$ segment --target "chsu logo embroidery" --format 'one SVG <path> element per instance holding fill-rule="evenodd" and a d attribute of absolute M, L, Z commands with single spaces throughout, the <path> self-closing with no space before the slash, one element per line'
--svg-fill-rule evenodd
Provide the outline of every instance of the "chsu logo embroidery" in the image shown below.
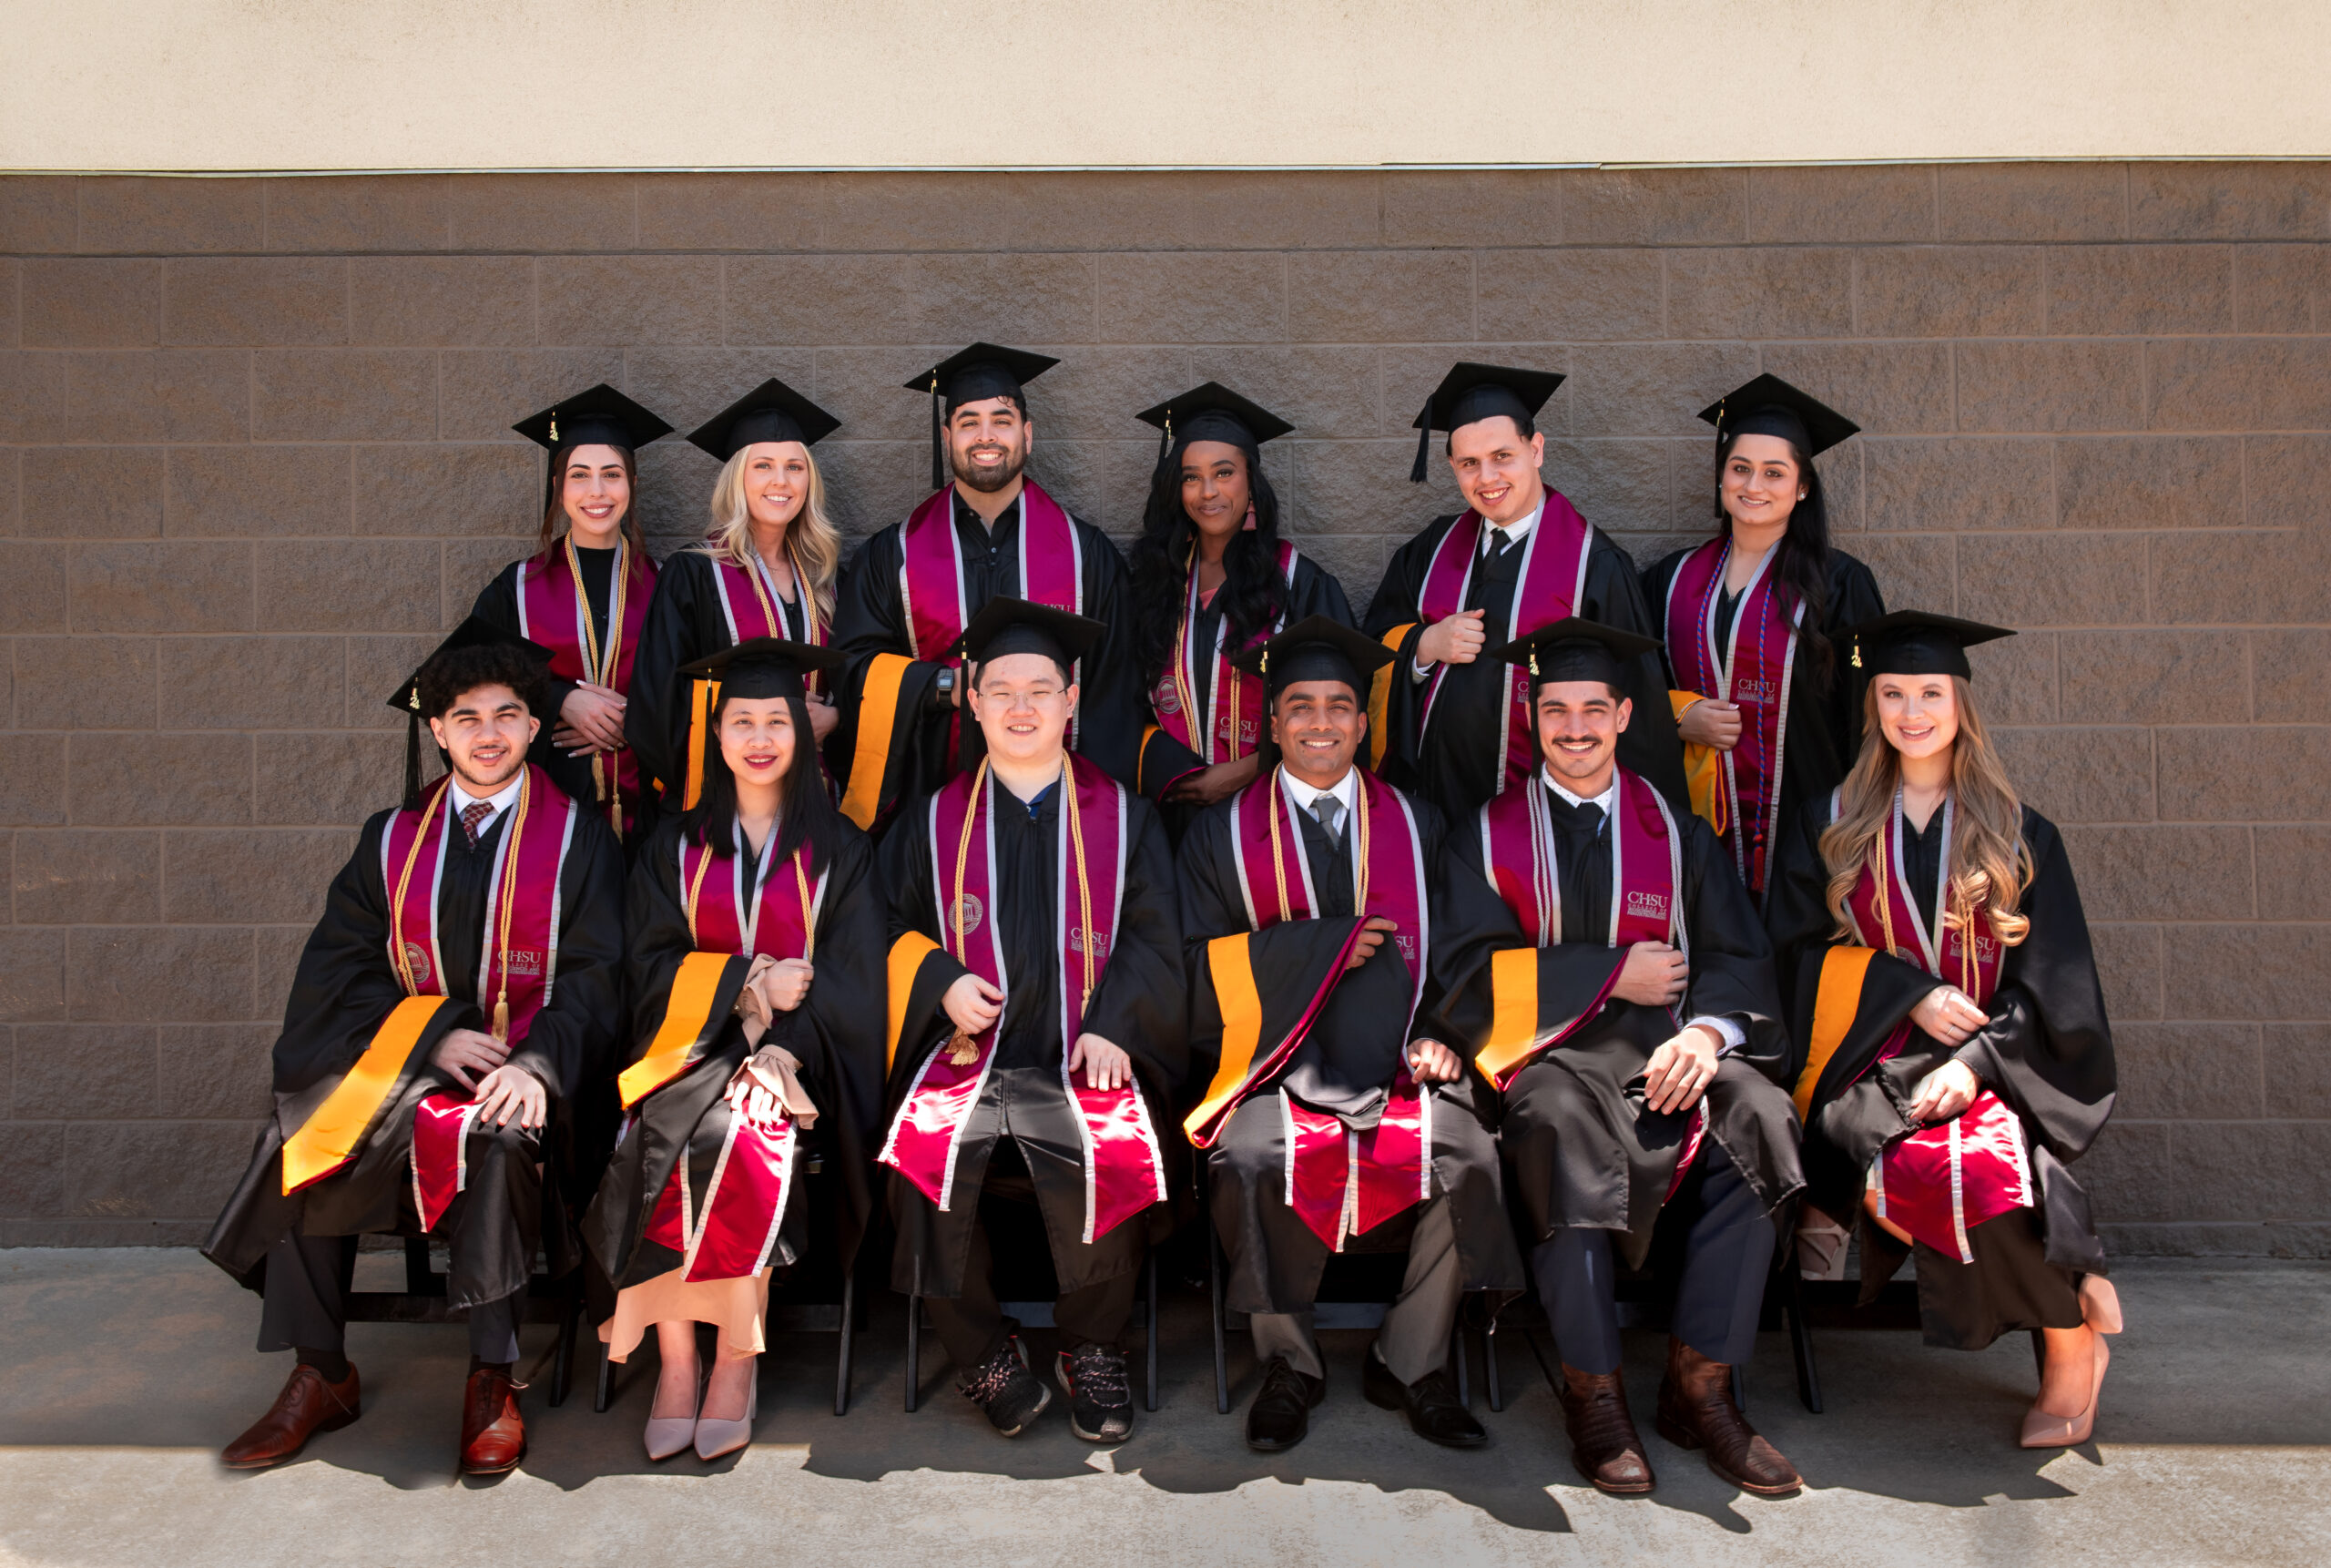
<path fill-rule="evenodd" d="M 968 933 L 978 929 L 983 917 L 984 910 L 981 900 L 974 895 L 966 893 L 959 896 L 949 913 L 949 928 Z"/>
<path fill-rule="evenodd" d="M 1767 679 L 1749 677 L 1735 680 L 1732 695 L 1736 702 L 1770 705 L 1777 699 L 1774 683 Z"/>
<path fill-rule="evenodd" d="M 538 977 L 544 972 L 545 954 L 539 951 L 505 950 L 503 957 L 508 974 Z"/>
<path fill-rule="evenodd" d="M 1154 708 L 1161 715 L 1179 713 L 1180 709 L 1179 695 L 1170 678 L 1159 681 L 1152 695 Z"/>
<path fill-rule="evenodd" d="M 1415 938 L 1412 934 L 1395 932 L 1392 937 L 1403 958 L 1412 967 L 1416 964 L 1418 956 Z"/>
<path fill-rule="evenodd" d="M 407 965 L 416 984 L 426 985 L 431 982 L 432 973 L 427 949 L 417 942 L 408 942 L 403 944 L 403 952 Z"/>
<path fill-rule="evenodd" d="M 1069 935 L 1070 951 L 1082 954 L 1088 954 L 1097 960 L 1105 961 L 1111 940 L 1106 932 L 1095 932 L 1089 935 L 1083 927 L 1072 927 Z"/>
<path fill-rule="evenodd" d="M 1664 919 L 1668 911 L 1668 898 L 1666 894 L 1631 890 L 1625 893 L 1626 914 L 1631 917 L 1655 921 Z"/>

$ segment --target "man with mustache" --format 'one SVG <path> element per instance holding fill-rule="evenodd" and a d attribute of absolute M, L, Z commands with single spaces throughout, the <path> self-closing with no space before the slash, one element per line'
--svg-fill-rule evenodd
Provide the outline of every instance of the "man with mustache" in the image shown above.
<path fill-rule="evenodd" d="M 991 598 L 1007 596 L 1097 620 L 1107 628 L 1073 672 L 1084 698 L 1069 736 L 1069 748 L 1121 780 L 1133 781 L 1145 710 L 1127 636 L 1126 569 L 1115 545 L 1099 529 L 1072 514 L 1024 473 L 1035 434 L 1023 386 L 1059 362 L 1051 357 L 977 342 L 905 383 L 931 398 L 931 481 L 935 491 L 903 521 L 871 535 L 842 578 L 836 605 L 833 643 L 854 660 L 841 696 L 843 721 L 828 754 L 850 759 L 842 810 L 861 827 L 870 827 L 907 797 L 933 790 L 976 766 L 984 748 L 979 726 L 967 718 L 964 663 L 950 650 Z"/>

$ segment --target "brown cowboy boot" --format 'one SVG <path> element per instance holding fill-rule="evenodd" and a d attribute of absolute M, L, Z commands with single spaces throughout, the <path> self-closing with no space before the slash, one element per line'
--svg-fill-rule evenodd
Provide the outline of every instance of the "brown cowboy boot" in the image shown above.
<path fill-rule="evenodd" d="M 268 1412 L 222 1451 L 221 1461 L 229 1468 L 258 1470 L 292 1459 L 315 1432 L 339 1430 L 355 1421 L 361 1412 L 361 1392 L 357 1370 L 351 1362 L 341 1383 L 330 1383 L 313 1365 L 297 1364 Z"/>
<path fill-rule="evenodd" d="M 1614 1495 L 1648 1494 L 1654 1487 L 1655 1478 L 1626 1404 L 1622 1373 L 1590 1374 L 1563 1364 L 1563 1385 L 1557 1390 L 1573 1450 L 1573 1462 L 1579 1473 L 1599 1491 Z"/>
<path fill-rule="evenodd" d="M 460 1463 L 462 1473 L 478 1475 L 503 1473 L 516 1467 L 526 1452 L 525 1431 L 519 1407 L 518 1391 L 526 1386 L 513 1380 L 506 1368 L 479 1365 L 469 1373 L 464 1393 Z"/>
<path fill-rule="evenodd" d="M 1720 1478 L 1751 1494 L 1773 1497 L 1793 1495 L 1802 1488 L 1801 1477 L 1783 1456 L 1751 1427 L 1733 1400 L 1729 1367 L 1702 1356 L 1679 1339 L 1670 1338 L 1666 1369 L 1658 1398 L 1656 1428 L 1664 1438 L 1684 1449 L 1705 1449 L 1708 1468 Z"/>

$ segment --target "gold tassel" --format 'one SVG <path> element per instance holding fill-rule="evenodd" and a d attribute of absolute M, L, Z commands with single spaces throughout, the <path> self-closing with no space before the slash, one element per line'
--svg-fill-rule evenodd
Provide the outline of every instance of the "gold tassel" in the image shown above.
<path fill-rule="evenodd" d="M 555 445 L 558 440 L 558 433 L 555 411 L 554 409 L 548 430 L 548 439 Z"/>
<path fill-rule="evenodd" d="M 1853 667 L 1858 669 L 1864 667 L 1858 636 L 1854 641 L 1850 661 Z"/>
<path fill-rule="evenodd" d="M 506 1043 L 508 1038 L 510 1012 L 505 992 L 497 1001 L 494 1010 L 491 1033 L 496 1040 Z"/>

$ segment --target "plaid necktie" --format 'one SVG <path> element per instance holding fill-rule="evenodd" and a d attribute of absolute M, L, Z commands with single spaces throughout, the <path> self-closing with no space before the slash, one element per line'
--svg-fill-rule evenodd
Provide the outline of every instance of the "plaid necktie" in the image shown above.
<path fill-rule="evenodd" d="M 480 825 L 494 809 L 489 801 L 473 801 L 463 809 L 461 820 L 471 846 L 474 847 L 478 841 Z"/>

